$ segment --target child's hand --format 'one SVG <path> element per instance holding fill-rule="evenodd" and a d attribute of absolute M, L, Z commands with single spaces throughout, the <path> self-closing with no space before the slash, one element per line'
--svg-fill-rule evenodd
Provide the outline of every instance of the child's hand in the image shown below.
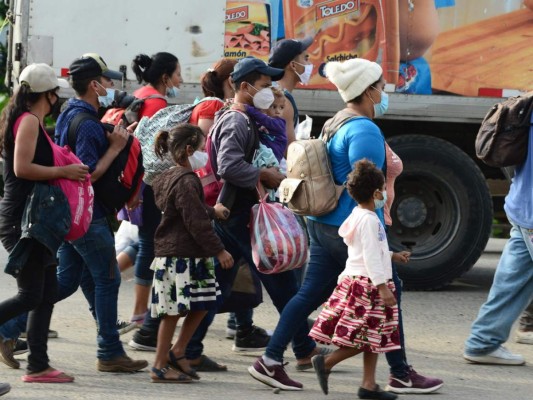
<path fill-rule="evenodd" d="M 225 207 L 222 203 L 218 203 L 214 205 L 215 217 L 218 219 L 226 220 L 229 217 L 230 213 L 229 209 Z"/>
<path fill-rule="evenodd" d="M 225 250 L 222 250 L 221 252 L 217 254 L 217 258 L 223 270 L 224 269 L 229 269 L 233 266 L 234 262 L 232 257 L 230 253 Z"/>
<path fill-rule="evenodd" d="M 409 262 L 410 257 L 411 253 L 407 251 L 402 251 L 398 253 L 393 253 L 391 258 L 393 262 L 397 263 L 401 263 L 404 264 Z"/>
<path fill-rule="evenodd" d="M 381 284 L 383 285 L 378 285 L 379 294 L 385 305 L 390 307 L 395 305 L 397 304 L 396 299 L 393 293 L 386 285 L 387 284 Z"/>

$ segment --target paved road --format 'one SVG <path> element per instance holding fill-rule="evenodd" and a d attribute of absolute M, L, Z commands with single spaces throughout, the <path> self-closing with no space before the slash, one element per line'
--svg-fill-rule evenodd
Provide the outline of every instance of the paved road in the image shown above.
<path fill-rule="evenodd" d="M 304 384 L 304 392 L 282 392 L 276 395 L 267 387 L 253 380 L 245 371 L 256 355 L 242 355 L 231 352 L 231 341 L 223 338 L 225 317 L 218 316 L 206 340 L 206 354 L 229 365 L 229 373 L 204 373 L 200 382 L 187 385 L 151 385 L 147 372 L 132 374 L 113 374 L 97 372 L 95 368 L 95 329 L 82 294 L 78 293 L 57 305 L 51 327 L 59 331 L 60 337 L 49 341 L 50 355 L 53 365 L 75 375 L 76 383 L 60 385 L 29 384 L 19 381 L 24 370 L 12 370 L 0 363 L 0 381 L 10 382 L 13 387 L 12 392 L 1 399 L 121 399 L 136 400 L 159 399 L 269 399 L 312 400 L 325 398 L 318 387 L 313 373 L 294 371 L 294 359 L 288 351 L 287 368 L 290 375 Z M 407 292 L 404 296 L 404 306 L 408 357 L 418 372 L 432 374 L 445 380 L 445 385 L 438 395 L 401 396 L 405 398 L 449 400 L 462 399 L 517 400 L 533 398 L 533 347 L 510 342 L 508 346 L 512 351 L 522 353 L 529 362 L 525 367 L 476 366 L 468 364 L 461 358 L 463 342 L 468 333 L 470 324 L 487 294 L 498 258 L 498 243 L 492 243 L 490 250 L 480 260 L 474 269 L 445 291 L 435 292 Z M 330 399 L 354 399 L 362 372 L 362 358 L 354 358 L 339 366 L 330 377 Z M 130 316 L 133 296 L 133 282 L 126 276 L 120 291 L 119 312 L 122 317 Z M 268 300 L 256 311 L 256 323 L 266 328 L 274 328 L 278 317 L 274 308 Z M 6 298 L 16 290 L 13 278 L 2 274 L 0 282 L 0 299 Z M 378 369 L 378 381 L 384 385 L 388 376 L 385 358 L 381 357 Z M 153 353 L 134 352 L 130 348 L 128 352 L 131 356 L 152 361 Z M 0 265 L 4 265 L 5 253 L 0 251 Z M 133 334 L 128 332 L 122 339 L 126 343 Z"/>

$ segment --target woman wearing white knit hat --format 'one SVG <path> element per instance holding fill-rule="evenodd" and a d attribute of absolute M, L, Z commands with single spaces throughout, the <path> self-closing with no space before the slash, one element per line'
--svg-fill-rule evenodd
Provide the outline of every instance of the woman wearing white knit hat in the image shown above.
<path fill-rule="evenodd" d="M 378 64 L 364 59 L 354 59 L 343 62 L 329 62 L 324 69 L 329 80 L 336 85 L 342 98 L 347 106 L 324 124 L 323 134 L 329 138 L 328 149 L 334 177 L 337 184 L 345 182 L 355 163 L 364 158 L 372 161 L 381 169 L 387 169 L 387 187 L 401 171 L 401 161 L 387 149 L 391 162 L 386 164 L 386 144 L 383 135 L 372 119 L 382 115 L 386 111 L 388 104 L 387 94 L 383 91 L 385 83 L 382 77 L 382 69 Z M 348 256 L 347 247 L 337 230 L 357 204 L 344 190 L 335 210 L 323 216 L 307 218 L 310 241 L 310 258 L 305 278 L 298 292 L 285 307 L 264 355 L 248 371 L 256 379 L 271 386 L 286 390 L 301 390 L 303 385 L 291 379 L 283 367 L 283 355 L 297 328 L 310 314 L 327 300 L 336 286 L 339 274 L 344 270 Z M 397 353 L 395 362 L 391 364 L 391 379 L 388 387 L 389 391 L 399 392 L 400 380 L 411 393 L 416 391 L 427 393 L 434 391 L 442 386 L 443 381 L 418 375 L 405 361 L 402 339 L 402 349 L 391 353 Z M 358 394 L 359 398 L 392 399 L 396 396 L 380 390 L 375 381 L 373 368 L 367 368 Z M 321 354 L 316 347 L 305 351 L 311 355 L 322 387 L 327 391 L 327 383 L 329 368 L 341 359 L 334 360 Z M 385 223 L 383 208 L 375 211 Z M 381 201 L 385 198 L 383 194 L 376 194 Z M 398 278 L 394 272 L 396 286 Z"/>
<path fill-rule="evenodd" d="M 383 170 L 386 177 L 386 190 L 382 193 L 385 205 L 375 211 L 384 225 L 391 226 L 390 208 L 394 198 L 394 180 L 402 171 L 402 162 L 386 143 L 382 133 L 372 119 L 383 115 L 388 109 L 388 95 L 384 91 L 385 82 L 382 76 L 382 69 L 377 63 L 358 58 L 340 62 L 331 62 L 325 65 L 326 76 L 337 88 L 340 95 L 346 104 L 346 108 L 340 111 L 324 125 L 323 134 L 329 138 L 328 150 L 336 183 L 343 183 L 357 161 L 367 158 Z M 335 230 L 348 216 L 356 205 L 355 201 L 344 191 L 335 210 L 329 214 L 321 217 L 309 217 L 311 242 L 309 270 L 317 263 L 330 265 L 328 289 L 332 289 L 337 281 L 337 276 L 345 266 L 346 254 L 343 262 L 336 257 L 334 251 L 343 247 L 343 240 L 340 236 L 327 242 L 320 232 L 325 229 Z M 417 373 L 406 361 L 400 303 L 401 297 L 401 285 L 393 263 L 393 278 L 396 288 L 399 316 L 399 338 L 401 349 L 387 352 L 386 356 L 390 367 L 390 380 L 386 390 L 397 393 L 428 393 L 438 390 L 443 384 L 442 380 L 423 376 Z M 390 399 L 393 394 L 381 391 L 375 382 L 375 368 L 367 367 L 365 362 L 363 383 L 358 393 L 359 398 Z M 317 356 L 312 364 L 322 366 L 316 370 L 328 371 L 343 359 L 334 354 L 323 356 Z M 393 262 L 406 262 L 410 254 L 406 253 L 407 258 L 395 254 L 391 257 Z M 312 256 L 319 248 L 319 252 L 326 253 L 328 258 L 324 258 L 324 253 L 319 260 L 315 261 Z M 327 375 L 317 371 L 319 379 L 327 384 Z M 326 277 L 322 276 L 322 282 L 326 282 Z M 347 332 L 349 338 L 353 332 Z M 377 354 L 373 357 L 377 360 Z"/>

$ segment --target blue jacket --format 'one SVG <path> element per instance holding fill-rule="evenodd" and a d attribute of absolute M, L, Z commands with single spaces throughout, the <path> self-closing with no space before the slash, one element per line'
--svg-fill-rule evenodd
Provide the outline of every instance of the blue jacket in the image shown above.
<path fill-rule="evenodd" d="M 71 218 L 70 207 L 67 199 L 60 187 L 50 185 L 43 183 L 36 183 L 32 192 L 27 201 L 22 219 L 22 232 L 21 237 L 9 255 L 7 263 L 5 268 L 5 272 L 17 277 L 27 261 L 35 239 L 41 243 L 49 250 L 51 255 L 55 257 L 57 251 L 64 239 L 64 237 L 69 231 L 71 223 Z"/>

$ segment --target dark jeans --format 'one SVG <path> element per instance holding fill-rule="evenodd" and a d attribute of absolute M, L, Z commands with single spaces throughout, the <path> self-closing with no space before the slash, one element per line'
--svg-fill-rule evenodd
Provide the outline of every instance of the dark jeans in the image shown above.
<path fill-rule="evenodd" d="M 223 242 L 226 249 L 236 261 L 243 257 L 251 266 L 254 266 L 251 249 L 250 232 L 248 226 L 250 219 L 250 212 L 233 214 L 229 221 L 215 222 L 215 230 Z M 266 275 L 258 272 L 256 268 L 252 268 L 253 273 L 257 274 L 271 298 L 276 309 L 281 313 L 287 304 L 297 291 L 297 285 L 294 271 L 290 271 L 279 274 Z M 308 356 L 316 345 L 308 336 L 307 322 L 305 320 L 295 326 L 293 335 L 289 338 L 289 342 L 293 339 L 293 350 L 296 358 L 304 358 Z M 198 358 L 198 350 L 210 324 L 214 316 L 212 311 L 204 319 L 195 333 L 186 353 L 188 359 Z M 227 298 L 230 294 L 237 271 L 237 264 L 228 270 L 222 270 L 217 264 L 216 269 L 216 276 L 223 296 Z M 235 313 L 237 331 L 244 328 L 252 322 L 245 319 L 249 317 L 249 313 L 245 312 Z"/>
<path fill-rule="evenodd" d="M 29 351 L 27 371 L 31 373 L 40 372 L 50 367 L 47 352 L 48 331 L 57 291 L 56 267 L 43 265 L 43 260 L 50 260 L 49 251 L 39 242 L 35 241 L 30 255 L 26 264 L 22 269 L 17 279 L 18 292 L 15 296 L 0 303 L 0 324 L 28 312 L 27 332 Z"/>
<path fill-rule="evenodd" d="M 282 313 L 273 335 L 266 350 L 266 356 L 282 363 L 285 349 L 295 332 L 295 328 L 306 322 L 308 316 L 328 299 L 336 286 L 339 274 L 344 270 L 348 254 L 346 245 L 343 240 L 338 234 L 338 227 L 307 219 L 307 226 L 310 239 L 310 258 L 304 281 L 298 292 L 286 306 Z M 399 327 L 402 343 L 402 350 L 387 353 L 387 358 L 392 374 L 399 377 L 403 377 L 408 369 L 403 348 L 403 333 L 400 315 L 400 323 Z M 395 268 L 393 268 L 393 278 L 397 286 L 398 298 L 400 304 L 401 292 L 401 286 Z"/>
<path fill-rule="evenodd" d="M 120 274 L 117 266 L 113 234 L 105 217 L 92 221 L 88 231 L 83 237 L 72 242 L 66 242 L 62 244 L 58 252 L 59 266 L 57 274 L 58 287 L 57 302 L 73 294 L 81 284 L 83 292 L 96 316 L 98 326 L 97 339 L 98 346 L 97 357 L 103 360 L 109 360 L 125 353 L 116 327 L 118 293 L 120 282 Z"/>

